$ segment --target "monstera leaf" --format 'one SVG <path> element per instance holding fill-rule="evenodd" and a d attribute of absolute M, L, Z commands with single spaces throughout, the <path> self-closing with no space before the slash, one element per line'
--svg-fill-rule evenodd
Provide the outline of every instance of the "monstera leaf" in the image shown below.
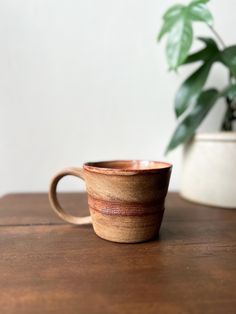
<path fill-rule="evenodd" d="M 177 21 L 171 29 L 170 31 L 166 48 L 166 54 L 168 62 L 170 69 L 174 69 L 176 70 L 178 66 L 182 64 L 186 58 L 191 47 L 193 38 L 193 33 L 191 21 L 187 18 L 187 15 L 183 15 L 183 17 L 177 20 Z"/>
<path fill-rule="evenodd" d="M 158 36 L 158 40 L 162 40 L 160 39 L 164 36 L 163 35 L 169 32 L 180 17 L 182 13 L 182 9 L 184 8 L 184 5 L 174 5 L 168 10 L 166 12 L 163 17 L 163 23 L 162 27 Z"/>
<path fill-rule="evenodd" d="M 207 79 L 212 63 L 213 62 L 210 61 L 206 62 L 196 71 L 182 84 L 176 95 L 175 102 L 175 108 L 176 116 L 178 117 L 183 114 L 188 107 L 189 106 L 193 103 L 197 96 L 201 91 Z"/>
<path fill-rule="evenodd" d="M 204 37 L 198 37 L 198 40 L 204 43 L 205 45 L 205 47 L 192 54 L 190 54 L 184 62 L 183 64 L 187 64 L 199 61 L 207 61 L 214 58 L 215 60 L 216 56 L 219 58 L 219 49 L 217 44 L 212 38 Z"/>
<path fill-rule="evenodd" d="M 175 111 L 177 117 L 181 116 L 190 105 L 191 105 L 202 90 L 205 84 L 209 74 L 211 67 L 214 62 L 218 60 L 219 56 L 219 50 L 214 40 L 207 38 L 201 37 L 200 40 L 205 43 L 205 47 L 197 52 L 191 55 L 186 59 L 185 64 L 198 61 L 204 61 L 204 63 L 191 75 L 185 80 L 179 89 L 176 95 L 175 100 Z"/>
<path fill-rule="evenodd" d="M 192 21 L 200 21 L 205 22 L 209 25 L 212 25 L 213 23 L 213 19 L 212 15 L 208 9 L 206 7 L 205 3 L 202 1 L 194 1 L 189 5 L 188 9 L 189 15 Z"/>
<path fill-rule="evenodd" d="M 193 36 L 192 23 L 196 21 L 206 23 L 212 26 L 213 20 L 212 16 L 206 6 L 207 1 L 199 0 L 197 1 L 192 1 L 188 6 L 181 5 L 177 5 L 173 6 L 164 14 L 163 19 L 163 24 L 160 32 L 158 38 L 159 41 L 163 36 L 168 34 L 168 37 L 166 49 L 167 60 L 170 68 L 175 70 L 185 61 L 190 50 L 192 44 Z"/>
<path fill-rule="evenodd" d="M 205 4 L 209 2 L 209 0 L 192 0 L 192 3 L 201 3 Z"/>
<path fill-rule="evenodd" d="M 230 85 L 223 90 L 220 94 L 220 96 L 229 98 L 230 101 L 234 100 L 235 97 L 236 99 L 236 84 L 232 84 Z"/>
<path fill-rule="evenodd" d="M 187 5 L 180 4 L 172 6 L 163 16 L 163 24 L 159 34 L 158 40 L 160 40 L 165 36 L 167 37 L 166 54 L 168 63 L 170 70 L 176 70 L 182 65 L 186 65 L 197 62 L 199 64 L 197 68 L 182 84 L 176 94 L 174 105 L 176 115 L 178 119 L 178 125 L 168 145 L 166 152 L 170 151 L 186 141 L 190 140 L 196 130 L 214 105 L 218 98 L 223 97 L 226 102 L 226 109 L 221 128 L 223 130 L 233 130 L 233 124 L 236 120 L 236 45 L 226 47 L 220 36 L 213 27 L 213 18 L 207 7 L 208 0 L 193 0 Z M 204 90 L 205 85 L 212 67 L 215 62 L 221 62 L 227 69 L 229 73 L 229 85 L 225 87 L 223 91 L 219 92 L 215 89 Z M 220 49 L 213 38 L 203 37 L 198 38 L 204 45 L 201 49 L 189 55 L 193 39 L 193 23 L 200 22 L 207 24 L 222 48 Z"/>
<path fill-rule="evenodd" d="M 167 148 L 166 153 L 175 148 L 180 144 L 184 143 L 191 139 L 195 132 L 197 128 L 201 123 L 215 103 L 219 95 L 218 91 L 215 89 L 210 89 L 202 92 L 199 96 L 197 100 L 195 105 L 191 111 L 180 123 L 177 127 L 175 131 Z"/>
<path fill-rule="evenodd" d="M 224 49 L 221 53 L 221 57 L 222 61 L 229 69 L 232 75 L 236 78 L 236 45 L 235 45 Z"/>

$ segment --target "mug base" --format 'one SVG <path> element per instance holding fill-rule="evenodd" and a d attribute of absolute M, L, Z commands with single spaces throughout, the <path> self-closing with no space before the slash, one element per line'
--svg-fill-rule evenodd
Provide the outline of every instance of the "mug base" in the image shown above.
<path fill-rule="evenodd" d="M 109 238 L 103 237 L 105 236 L 100 235 L 95 232 L 96 236 L 97 236 L 101 239 L 107 241 L 115 243 L 126 244 L 132 244 L 143 243 L 152 241 L 160 239 L 159 238 L 159 232 L 153 236 L 149 238 L 141 239 L 135 239 L 131 240 L 127 239 L 128 240 L 124 239 L 120 240 L 120 239 Z"/>
<path fill-rule="evenodd" d="M 129 216 L 107 215 L 94 211 L 91 207 L 90 210 L 94 232 L 101 238 L 112 242 L 123 243 L 136 243 L 145 242 L 150 240 L 158 236 L 162 221 L 164 211 L 159 211 L 152 215 L 140 216 Z"/>

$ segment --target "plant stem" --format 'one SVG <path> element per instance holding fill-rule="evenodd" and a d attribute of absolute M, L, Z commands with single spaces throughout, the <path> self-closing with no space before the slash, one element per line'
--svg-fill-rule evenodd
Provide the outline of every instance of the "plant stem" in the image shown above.
<path fill-rule="evenodd" d="M 225 47 L 226 49 L 226 45 L 221 37 L 212 26 L 208 25 L 210 29 L 215 36 L 218 40 L 224 49 Z"/>
<path fill-rule="evenodd" d="M 235 115 L 235 113 L 232 107 L 232 102 L 227 96 L 226 98 L 226 105 L 227 105 L 225 114 L 221 128 L 224 131 L 232 131 L 233 129 L 233 120 L 235 120 L 234 113 Z"/>

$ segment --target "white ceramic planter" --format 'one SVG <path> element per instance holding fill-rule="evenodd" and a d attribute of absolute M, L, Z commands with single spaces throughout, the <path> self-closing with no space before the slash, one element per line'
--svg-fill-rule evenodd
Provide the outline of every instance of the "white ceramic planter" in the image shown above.
<path fill-rule="evenodd" d="M 208 205 L 224 207 L 236 208 L 236 132 L 221 132 L 217 133 L 204 133 L 195 135 L 192 141 L 185 145 L 183 153 L 183 168 L 180 194 L 185 198 L 192 201 Z"/>

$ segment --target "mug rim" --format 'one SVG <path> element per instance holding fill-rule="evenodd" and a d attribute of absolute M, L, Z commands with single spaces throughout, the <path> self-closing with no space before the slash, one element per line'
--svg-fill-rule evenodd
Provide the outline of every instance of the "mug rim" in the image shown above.
<path fill-rule="evenodd" d="M 118 160 L 106 160 L 102 161 L 88 162 L 84 163 L 83 168 L 89 172 L 93 172 L 105 174 L 124 175 L 130 175 L 144 173 L 156 173 L 168 170 L 171 170 L 173 166 L 171 163 L 167 162 L 151 160 L 143 159 L 145 160 L 133 159 L 124 159 Z M 105 166 L 105 165 L 110 164 L 116 164 L 119 163 L 124 163 L 131 164 L 131 165 L 135 163 L 138 164 L 145 164 L 149 163 L 152 164 L 163 165 L 159 167 L 140 168 L 140 169 L 136 168 L 122 167 L 118 168 Z"/>

